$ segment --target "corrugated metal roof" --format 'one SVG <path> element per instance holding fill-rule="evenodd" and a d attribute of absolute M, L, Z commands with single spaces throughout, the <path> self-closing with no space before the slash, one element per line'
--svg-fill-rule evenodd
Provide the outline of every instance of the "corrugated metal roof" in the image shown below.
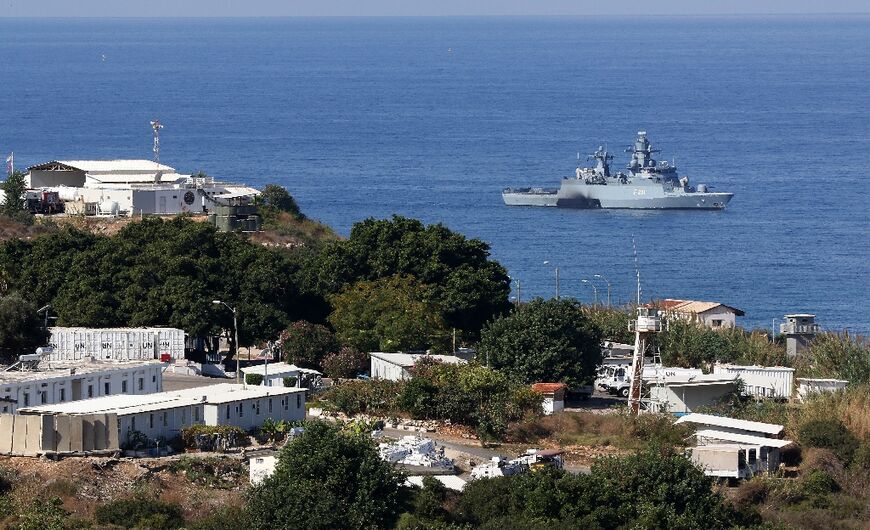
<path fill-rule="evenodd" d="M 458 357 L 449 355 L 410 354 L 404 353 L 371 352 L 370 356 L 405 368 L 413 366 L 419 359 L 424 358 L 435 360 L 448 364 L 467 364 L 467 361 Z"/>
<path fill-rule="evenodd" d="M 151 160 L 141 159 L 118 159 L 116 160 L 56 160 L 31 166 L 27 169 L 34 170 L 45 169 L 53 165 L 59 164 L 67 166 L 71 169 L 83 171 L 88 173 L 93 172 L 97 173 L 106 172 L 129 172 L 154 173 L 158 171 L 169 172 L 175 172 L 175 169 L 169 166 L 157 163 Z"/>
<path fill-rule="evenodd" d="M 742 365 L 738 365 L 726 363 L 716 363 L 717 366 L 723 369 L 742 371 L 748 370 L 761 371 L 784 372 L 795 372 L 794 368 L 779 366 Z"/>
<path fill-rule="evenodd" d="M 789 440 L 784 440 L 773 438 L 768 438 L 708 429 L 695 432 L 696 439 L 698 437 L 748 445 L 781 448 L 792 444 L 793 442 Z"/>
<path fill-rule="evenodd" d="M 42 360 L 36 370 L 22 371 L 15 370 L 5 371 L 0 371 L 0 385 L 25 382 L 30 382 L 75 376 L 83 376 L 122 370 L 132 370 L 149 368 L 162 365 L 158 360 L 103 361 L 99 360 L 91 361 L 87 360 L 79 361 L 52 361 Z M 76 372 L 73 374 L 69 373 L 72 368 Z"/>
<path fill-rule="evenodd" d="M 701 425 L 708 425 L 764 433 L 770 435 L 777 435 L 782 432 L 784 426 L 780 425 L 737 419 L 714 415 L 695 413 L 690 413 L 679 418 L 675 423 L 679 424 L 684 423 L 693 423 Z"/>

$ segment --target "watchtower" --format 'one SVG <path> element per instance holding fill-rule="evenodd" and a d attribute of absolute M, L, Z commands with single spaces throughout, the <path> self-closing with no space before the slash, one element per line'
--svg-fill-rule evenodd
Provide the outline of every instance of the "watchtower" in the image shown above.
<path fill-rule="evenodd" d="M 629 406 L 632 414 L 638 414 L 640 407 L 645 353 L 653 335 L 662 331 L 662 322 L 660 313 L 657 309 L 646 307 L 637 307 L 637 320 L 629 322 L 629 331 L 635 331 L 635 345 L 632 364 L 632 375 L 630 383 Z"/>
<path fill-rule="evenodd" d="M 780 324 L 780 333 L 786 336 L 787 355 L 794 356 L 806 350 L 816 334 L 820 332 L 820 326 L 814 322 L 815 315 L 811 314 L 786 314 L 784 322 Z"/>

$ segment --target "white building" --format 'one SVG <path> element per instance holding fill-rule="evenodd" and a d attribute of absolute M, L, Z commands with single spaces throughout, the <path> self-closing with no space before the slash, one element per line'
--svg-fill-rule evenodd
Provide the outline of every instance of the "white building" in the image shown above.
<path fill-rule="evenodd" d="M 0 413 L 15 413 L 18 409 L 35 405 L 47 405 L 107 396 L 151 394 L 162 391 L 162 364 L 156 361 L 145 362 L 137 361 L 115 361 L 111 362 L 87 360 L 83 361 L 40 362 L 36 369 L 20 371 L 14 369 L 0 372 Z"/>
<path fill-rule="evenodd" d="M 688 414 L 676 420 L 676 424 L 693 424 L 699 429 L 695 432 L 697 446 L 691 450 L 693 462 L 702 467 L 707 475 L 726 478 L 748 478 L 754 475 L 776 471 L 780 463 L 780 450 L 784 447 L 791 445 L 791 441 L 778 438 L 783 433 L 783 426 L 704 414 Z"/>
<path fill-rule="evenodd" d="M 731 327 L 736 326 L 736 317 L 746 315 L 743 311 L 721 303 L 715 302 L 669 299 L 665 299 L 658 304 L 664 313 L 691 322 L 696 322 L 713 329 Z"/>
<path fill-rule="evenodd" d="M 395 381 L 411 379 L 412 375 L 408 369 L 413 368 L 417 361 L 424 358 L 443 363 L 450 364 L 467 364 L 467 361 L 458 357 L 450 355 L 440 355 L 418 354 L 370 352 L 371 362 L 371 369 L 370 374 L 372 378 L 386 379 Z"/>
<path fill-rule="evenodd" d="M 183 359 L 185 355 L 185 333 L 182 329 L 164 327 L 114 328 L 50 327 L 49 344 L 51 351 L 45 356 L 50 360 L 77 360 L 91 358 L 106 360 L 136 360 L 159 359 L 165 362 L 174 359 Z"/>
<path fill-rule="evenodd" d="M 564 410 L 564 399 L 567 386 L 562 383 L 536 383 L 532 385 L 532 390 L 542 395 L 543 399 L 542 404 L 543 411 L 546 416 Z"/>
<path fill-rule="evenodd" d="M 797 378 L 797 396 L 799 400 L 804 401 L 814 394 L 823 393 L 831 393 L 845 389 L 849 382 L 848 380 L 817 378 Z"/>
<path fill-rule="evenodd" d="M 249 478 L 250 484 L 254 486 L 258 485 L 273 474 L 277 465 L 278 452 L 274 450 L 264 450 L 249 453 Z"/>
<path fill-rule="evenodd" d="M 725 364 L 716 363 L 713 368 L 713 374 L 731 374 L 739 376 L 744 385 L 744 394 L 753 396 L 780 399 L 790 399 L 794 389 L 794 368 L 779 366 L 768 367 Z"/>
<path fill-rule="evenodd" d="M 248 430 L 261 426 L 265 419 L 297 421 L 305 418 L 305 389 L 238 385 L 224 383 L 170 392 L 163 392 L 141 396 L 119 395 L 51 405 L 35 406 L 19 410 L 20 414 L 88 415 L 101 414 L 115 414 L 118 420 L 118 437 L 122 446 L 132 432 L 137 431 L 152 439 L 172 439 L 180 435 L 182 429 L 196 424 L 215 425 L 233 425 Z"/>
<path fill-rule="evenodd" d="M 75 213 L 99 215 L 118 215 L 203 213 L 218 201 L 225 203 L 237 201 L 247 203 L 260 192 L 245 186 L 218 182 L 211 178 L 195 177 L 177 173 L 174 168 L 148 160 L 67 160 L 48 162 L 31 166 L 26 177 L 27 188 L 58 192 L 68 213 Z"/>
<path fill-rule="evenodd" d="M 282 362 L 276 362 L 274 363 L 263 364 L 244 367 L 241 369 L 244 376 L 251 374 L 263 376 L 262 386 L 277 387 L 284 387 L 284 379 L 290 377 L 295 378 L 294 388 L 306 387 L 310 388 L 309 384 L 315 382 L 310 380 L 317 380 L 322 374 L 317 370 L 301 368 L 293 364 L 289 364 Z"/>
<path fill-rule="evenodd" d="M 660 380 L 650 388 L 650 398 L 648 404 L 648 409 L 653 412 L 671 413 L 678 414 L 691 412 L 699 407 L 710 406 L 718 403 L 729 394 L 735 392 L 737 388 L 737 376 L 729 374 L 708 374 Z"/>

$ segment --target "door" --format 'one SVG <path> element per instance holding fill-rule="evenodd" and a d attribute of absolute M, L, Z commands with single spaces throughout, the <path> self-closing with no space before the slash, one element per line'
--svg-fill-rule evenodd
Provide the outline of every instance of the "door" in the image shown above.
<path fill-rule="evenodd" d="M 72 391 L 72 400 L 78 400 L 82 399 L 82 381 L 79 379 L 71 381 Z"/>
<path fill-rule="evenodd" d="M 159 202 L 158 213 L 163 214 L 167 213 L 166 212 L 166 197 L 164 196 L 160 196 L 159 198 Z"/>

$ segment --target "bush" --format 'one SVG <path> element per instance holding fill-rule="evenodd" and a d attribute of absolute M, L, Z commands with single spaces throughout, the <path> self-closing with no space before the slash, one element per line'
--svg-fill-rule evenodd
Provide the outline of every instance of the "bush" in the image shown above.
<path fill-rule="evenodd" d="M 228 441 L 232 441 L 236 443 L 245 445 L 247 441 L 247 434 L 245 430 L 239 427 L 230 425 L 214 425 L 216 426 L 197 424 L 181 430 L 181 440 L 186 448 L 197 448 L 197 436 L 202 435 L 213 437 L 218 437 Z"/>
<path fill-rule="evenodd" d="M 808 497 L 819 496 L 826 495 L 839 490 L 839 487 L 830 473 L 822 470 L 813 470 L 802 476 L 801 480 L 803 490 Z"/>
<path fill-rule="evenodd" d="M 63 507 L 61 500 L 57 498 L 44 500 L 40 499 L 34 500 L 19 512 L 18 521 L 9 527 L 18 530 L 64 530 L 68 527 L 67 523 L 69 514 Z"/>
<path fill-rule="evenodd" d="M 322 369 L 321 361 L 329 352 L 338 350 L 339 345 L 333 333 L 325 326 L 304 321 L 296 321 L 282 333 L 279 340 L 284 353 L 286 362 L 307 368 Z"/>
<path fill-rule="evenodd" d="M 251 373 L 249 374 L 245 374 L 245 385 L 258 386 L 262 385 L 264 378 L 263 374 L 257 374 Z"/>
<path fill-rule="evenodd" d="M 287 377 L 283 377 L 282 380 L 283 384 L 285 388 L 295 387 L 297 383 L 298 378 L 295 376 L 289 376 Z"/>
<path fill-rule="evenodd" d="M 331 353 L 325 356 L 322 362 L 324 373 L 327 377 L 334 378 L 354 378 L 361 372 L 365 371 L 369 358 L 368 354 L 349 347 L 343 347 L 337 352 Z"/>
<path fill-rule="evenodd" d="M 809 421 L 800 426 L 798 433 L 799 440 L 804 446 L 831 449 L 844 464 L 848 465 L 851 461 L 859 443 L 857 439 L 845 426 L 839 419 L 819 419 Z"/>
<path fill-rule="evenodd" d="M 218 509 L 217 511 L 187 525 L 187 530 L 237 530 L 249 527 L 249 516 L 243 508 L 232 506 L 227 506 Z"/>
<path fill-rule="evenodd" d="M 170 472 L 182 474 L 192 483 L 207 486 L 214 489 L 230 489 L 236 487 L 242 476 L 242 464 L 238 460 L 226 458 L 199 458 L 183 456 L 181 458 L 172 462 L 169 466 Z"/>
<path fill-rule="evenodd" d="M 126 528 L 147 528 L 157 530 L 170 530 L 180 528 L 184 526 L 181 508 L 176 504 L 170 503 L 148 498 L 139 497 L 127 499 L 115 500 L 97 507 L 95 514 L 95 518 L 98 523 L 116 525 Z"/>
<path fill-rule="evenodd" d="M 862 443 L 855 452 L 851 464 L 851 468 L 858 470 L 865 470 L 870 471 L 870 443 Z"/>
<path fill-rule="evenodd" d="M 341 412 L 349 416 L 353 416 L 358 414 L 387 415 L 395 415 L 398 411 L 396 400 L 405 383 L 401 382 L 375 379 L 364 381 L 351 381 L 332 386 L 321 396 L 327 409 Z"/>

